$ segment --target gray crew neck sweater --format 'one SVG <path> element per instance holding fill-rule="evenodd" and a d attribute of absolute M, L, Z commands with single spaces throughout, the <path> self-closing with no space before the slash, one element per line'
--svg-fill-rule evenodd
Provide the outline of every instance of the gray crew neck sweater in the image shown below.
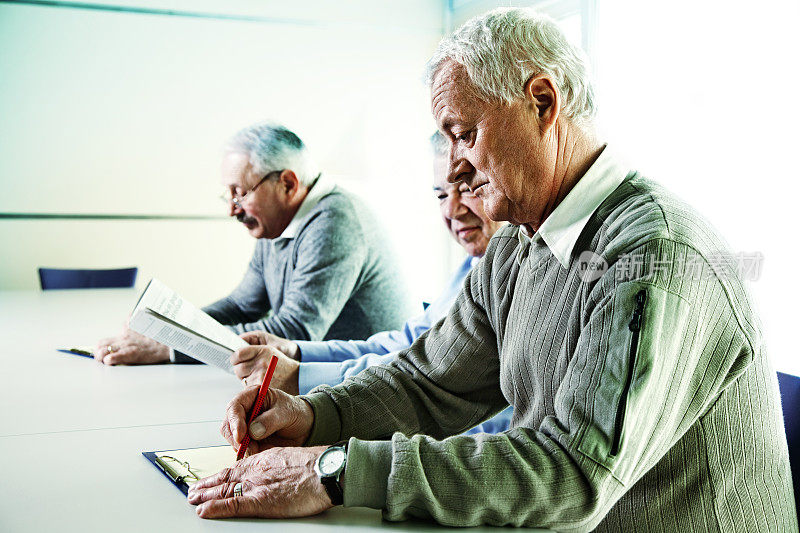
<path fill-rule="evenodd" d="M 502 228 L 492 240 L 485 257 L 471 273 L 449 315 L 387 366 L 373 367 L 336 387 L 320 387 L 306 397 L 316 413 L 309 446 L 349 438 L 344 505 L 383 508 L 387 520 L 429 516 L 441 523 L 458 526 L 483 524 L 540 527 L 571 531 L 798 531 L 776 376 L 768 360 L 751 299 L 722 239 L 690 208 L 654 183 L 633 173 L 596 210 L 578 240 L 568 268 L 562 267 L 543 242 L 520 243 L 516 227 Z M 452 436 L 498 412 L 507 402 L 515 408 L 511 429 L 498 435 Z M 609 266 L 590 277 L 578 257 L 590 250 Z"/>
<path fill-rule="evenodd" d="M 318 203 L 302 220 L 294 238 L 259 239 L 245 276 L 237 288 L 228 296 L 204 308 L 207 313 L 221 323 L 231 326 L 237 333 L 259 329 L 293 340 L 364 339 L 377 332 L 399 328 L 410 313 L 410 306 L 394 253 L 374 216 L 356 197 L 337 186 Z"/>

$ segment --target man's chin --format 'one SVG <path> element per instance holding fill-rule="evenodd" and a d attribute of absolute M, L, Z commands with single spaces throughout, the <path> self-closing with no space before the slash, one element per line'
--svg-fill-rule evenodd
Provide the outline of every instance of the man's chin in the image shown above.
<path fill-rule="evenodd" d="M 263 233 L 261 226 L 257 224 L 253 226 L 249 226 L 245 225 L 245 228 L 250 235 L 254 238 L 259 239 L 257 238 L 261 238 L 261 234 Z"/>
<path fill-rule="evenodd" d="M 505 222 L 508 218 L 508 209 L 502 209 L 502 207 L 493 202 L 487 201 L 483 203 L 483 209 L 487 214 L 485 215 L 496 222 Z"/>
<path fill-rule="evenodd" d="M 492 198 L 486 198 L 483 202 L 484 211 L 490 219 L 496 222 L 509 221 L 509 214 L 507 206 L 504 202 L 499 202 Z"/>
<path fill-rule="evenodd" d="M 464 246 L 463 247 L 469 256 L 474 257 L 481 257 L 485 254 L 486 246 L 482 246 L 477 243 L 472 243 L 472 244 Z"/>

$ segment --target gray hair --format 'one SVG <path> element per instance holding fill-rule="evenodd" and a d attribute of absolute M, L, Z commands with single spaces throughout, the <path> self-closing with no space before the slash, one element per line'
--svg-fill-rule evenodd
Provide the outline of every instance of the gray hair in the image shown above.
<path fill-rule="evenodd" d="M 252 125 L 242 129 L 232 136 L 226 144 L 225 148 L 227 152 L 239 153 L 247 156 L 256 174 L 265 175 L 271 172 L 288 169 L 294 172 L 302 185 L 308 186 L 313 183 L 319 172 L 308 154 L 304 143 L 297 135 L 284 126 L 274 123 L 265 122 Z"/>
<path fill-rule="evenodd" d="M 499 8 L 471 19 L 450 36 L 443 38 L 427 66 L 426 79 L 429 86 L 444 64 L 451 60 L 464 66 L 471 82 L 479 96 L 489 101 L 509 103 L 523 96 L 525 83 L 533 76 L 546 75 L 553 80 L 561 99 L 561 113 L 580 126 L 591 122 L 596 113 L 593 88 L 589 76 L 588 59 L 582 50 L 568 42 L 565 36 L 554 20 L 529 8 Z"/>
<path fill-rule="evenodd" d="M 431 146 L 435 156 L 444 156 L 448 155 L 449 148 L 449 144 L 447 139 L 437 130 L 431 135 L 430 140 Z"/>

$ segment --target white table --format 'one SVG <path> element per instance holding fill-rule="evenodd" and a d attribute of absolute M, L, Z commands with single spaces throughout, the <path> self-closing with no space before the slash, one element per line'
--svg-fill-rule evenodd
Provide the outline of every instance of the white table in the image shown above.
<path fill-rule="evenodd" d="M 95 344 L 100 338 L 119 334 L 125 319 L 135 304 L 138 296 L 133 290 L 109 290 L 71 291 L 0 292 L 0 337 L 4 351 L 0 357 L 0 375 L 3 381 L 0 391 L 0 436 L 5 436 L 106 428 L 161 425 L 222 420 L 226 404 L 242 386 L 233 376 L 204 365 L 160 365 L 111 367 L 96 363 L 88 358 L 57 352 L 55 348 Z"/>
<path fill-rule="evenodd" d="M 87 358 L 56 352 L 57 347 L 93 344 L 101 337 L 118 333 L 137 296 L 132 290 L 94 290 L 90 291 L 0 292 L 0 513 L 0 531 L 138 531 L 263 531 L 272 529 L 284 532 L 345 531 L 382 528 L 421 531 L 444 530 L 432 523 L 416 521 L 396 524 L 382 521 L 379 510 L 337 508 L 316 517 L 283 521 L 255 520 L 201 520 L 181 493 L 140 454 L 145 451 L 223 444 L 218 430 L 228 401 L 241 388 L 237 378 L 205 365 L 158 365 L 138 367 L 106 367 Z M 499 531 L 494 528 L 475 528 L 471 531 Z"/>

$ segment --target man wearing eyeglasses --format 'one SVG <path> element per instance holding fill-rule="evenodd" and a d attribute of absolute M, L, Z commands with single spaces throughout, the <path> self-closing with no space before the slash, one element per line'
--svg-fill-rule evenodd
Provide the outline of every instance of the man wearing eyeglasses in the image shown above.
<path fill-rule="evenodd" d="M 297 135 L 280 125 L 261 122 L 239 131 L 228 143 L 222 165 L 222 181 L 227 190 L 225 199 L 231 217 L 235 217 L 258 242 L 243 281 L 230 295 L 204 308 L 209 315 L 240 333 L 247 331 L 265 331 L 282 337 L 302 340 L 365 339 L 374 333 L 400 327 L 410 311 L 394 257 L 376 220 L 357 199 L 328 181 L 318 170 L 308 155 L 305 145 Z M 169 349 L 126 328 L 121 336 L 99 341 L 94 357 L 106 364 L 132 364 L 194 361 L 183 354 L 171 353 Z"/>

